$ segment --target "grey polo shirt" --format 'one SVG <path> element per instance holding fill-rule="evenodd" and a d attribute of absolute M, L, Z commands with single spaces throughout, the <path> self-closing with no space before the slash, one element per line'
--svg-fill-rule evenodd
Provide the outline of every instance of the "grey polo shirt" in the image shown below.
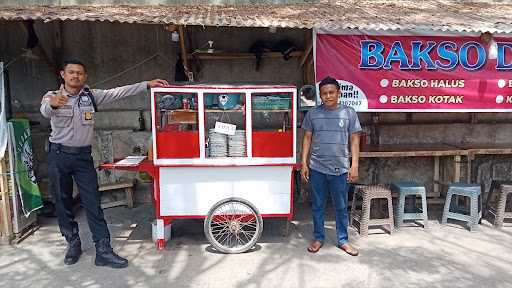
<path fill-rule="evenodd" d="M 43 116 L 50 119 L 52 131 L 49 140 L 53 143 L 57 143 L 69 146 L 78 147 L 88 146 L 92 144 L 94 129 L 94 123 L 95 115 L 93 104 L 83 89 L 76 95 L 72 95 L 65 91 L 64 95 L 68 96 L 68 102 L 60 108 L 54 109 L 50 106 L 50 99 L 56 95 L 59 91 L 49 91 L 43 97 L 40 110 Z M 96 89 L 91 89 L 93 95 L 98 106 L 126 97 L 146 93 L 148 88 L 148 81 L 106 90 Z"/>
<path fill-rule="evenodd" d="M 311 154 L 309 164 L 310 168 L 322 173 L 333 175 L 340 175 L 348 172 L 350 168 L 349 157 L 349 143 L 350 135 L 361 131 L 362 129 L 357 114 L 353 108 L 341 105 L 334 109 L 326 109 L 323 104 L 310 110 L 305 117 L 302 124 L 304 130 L 312 132 Z"/>

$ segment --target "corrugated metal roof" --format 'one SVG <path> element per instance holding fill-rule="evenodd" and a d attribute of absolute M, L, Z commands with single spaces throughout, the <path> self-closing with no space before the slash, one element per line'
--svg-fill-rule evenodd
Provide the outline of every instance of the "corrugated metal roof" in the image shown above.
<path fill-rule="evenodd" d="M 9 20 L 35 19 L 46 21 L 60 20 L 103 21 L 130 23 L 170 24 L 249 27 L 276 27 L 350 29 L 373 30 L 428 30 L 443 31 L 508 33 L 512 32 L 512 3 L 496 0 L 492 1 L 414 0 L 393 1 L 385 0 L 372 1 L 368 0 L 351 0 L 347 1 L 308 4 L 268 5 L 177 5 L 155 6 L 41 6 L 19 7 L 1 7 L 0 19 Z"/>

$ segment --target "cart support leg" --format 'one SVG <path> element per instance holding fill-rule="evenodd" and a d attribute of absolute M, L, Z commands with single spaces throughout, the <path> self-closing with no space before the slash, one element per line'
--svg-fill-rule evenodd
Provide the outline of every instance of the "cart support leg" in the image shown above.
<path fill-rule="evenodd" d="M 169 227 L 171 221 L 168 219 L 157 219 L 156 222 L 156 232 L 155 230 L 156 238 L 156 243 L 157 250 L 162 250 L 165 248 L 167 240 L 169 240 L 170 239 L 166 239 L 166 229 L 170 229 L 170 225 Z M 168 235 L 167 238 L 169 237 Z"/>
<path fill-rule="evenodd" d="M 164 250 L 166 245 L 166 243 L 165 239 L 157 239 L 156 244 L 157 250 Z"/>

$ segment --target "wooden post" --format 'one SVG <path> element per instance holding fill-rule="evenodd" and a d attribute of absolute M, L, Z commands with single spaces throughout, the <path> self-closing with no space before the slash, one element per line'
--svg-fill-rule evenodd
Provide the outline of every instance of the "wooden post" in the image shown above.
<path fill-rule="evenodd" d="M 53 63 L 55 64 L 54 68 L 56 72 L 55 75 L 60 75 L 59 72 L 62 66 L 64 55 L 63 57 L 64 52 L 63 35 L 63 26 L 62 21 L 54 21 L 54 32 L 55 30 L 54 39 L 54 45 L 52 48 L 53 59 Z M 60 83 L 60 77 L 57 77 L 57 82 Z M 58 83 L 55 87 L 59 87 Z"/>
<path fill-rule="evenodd" d="M 440 158 L 439 156 L 435 156 L 434 159 L 434 194 L 436 198 L 441 196 L 440 195 L 439 183 L 440 177 Z"/>
<path fill-rule="evenodd" d="M 189 65 L 187 52 L 185 42 L 185 29 L 181 24 L 178 28 L 179 33 L 179 37 L 181 53 L 181 58 L 183 62 L 183 65 L 185 69 L 185 72 L 187 76 L 191 82 L 194 81 L 192 72 Z"/>
<path fill-rule="evenodd" d="M 466 183 L 471 183 L 472 179 L 472 162 L 474 159 L 474 154 L 471 152 L 470 151 L 467 155 L 467 168 Z"/>
<path fill-rule="evenodd" d="M 300 59 L 300 65 L 301 67 L 304 66 L 305 63 L 309 56 L 312 51 L 313 47 L 313 43 L 311 37 L 311 36 L 307 38 L 306 42 L 306 49 L 303 53 Z"/>
<path fill-rule="evenodd" d="M 456 155 L 455 157 L 454 155 L 454 182 L 458 182 L 460 181 L 461 171 L 461 157 L 460 155 Z"/>
<path fill-rule="evenodd" d="M 9 243 L 12 236 L 12 225 L 11 220 L 10 201 L 8 183 L 6 175 L 6 171 L 5 158 L 0 160 L 0 171 L 1 175 L 0 180 L 0 207 L 1 213 L 0 218 L 1 232 L 0 242 L 5 242 Z"/>

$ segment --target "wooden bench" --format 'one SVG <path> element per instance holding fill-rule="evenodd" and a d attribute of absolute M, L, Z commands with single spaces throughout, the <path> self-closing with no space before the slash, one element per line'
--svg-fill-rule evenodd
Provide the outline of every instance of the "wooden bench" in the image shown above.
<path fill-rule="evenodd" d="M 125 205 L 129 208 L 133 208 L 133 204 L 134 202 L 133 198 L 134 186 L 134 182 L 132 181 L 124 181 L 126 182 L 122 182 L 109 184 L 99 186 L 99 190 L 100 192 L 107 191 L 111 191 L 120 189 L 124 189 L 126 195 L 126 199 L 117 201 L 113 201 L 104 203 L 101 203 L 101 208 L 103 209 L 108 208 Z"/>

